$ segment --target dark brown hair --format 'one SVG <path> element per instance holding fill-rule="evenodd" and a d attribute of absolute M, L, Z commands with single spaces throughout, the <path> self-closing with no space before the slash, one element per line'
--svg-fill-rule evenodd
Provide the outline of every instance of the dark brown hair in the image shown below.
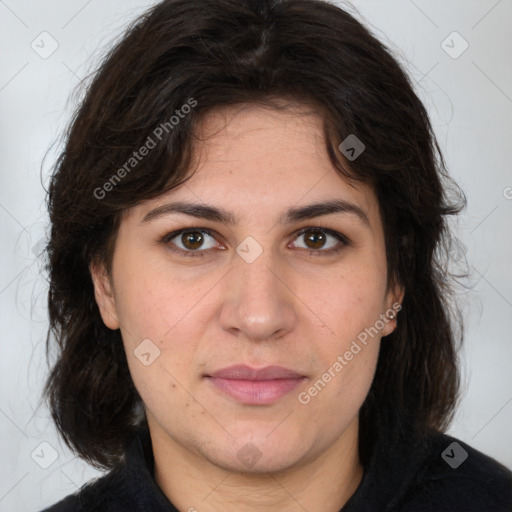
<path fill-rule="evenodd" d="M 457 329 L 449 304 L 450 277 L 440 258 L 448 233 L 446 216 L 460 212 L 466 198 L 449 178 L 424 106 L 416 95 L 410 81 L 389 50 L 348 12 L 321 0 L 163 0 L 134 22 L 105 58 L 88 87 L 66 134 L 66 143 L 51 178 L 48 197 L 51 227 L 48 251 L 50 327 L 46 344 L 50 352 L 56 340 L 57 354 L 45 391 L 58 429 L 70 447 L 90 464 L 108 468 L 120 460 L 136 428 L 140 399 L 130 377 L 119 330 L 111 331 L 103 323 L 95 301 L 89 263 L 99 261 L 109 270 L 121 211 L 182 184 L 190 175 L 195 130 L 206 112 L 225 106 L 257 103 L 277 108 L 281 101 L 310 107 L 324 119 L 325 142 L 333 164 L 344 177 L 370 184 L 377 194 L 385 231 L 389 282 L 403 285 L 405 296 L 396 331 L 383 340 L 375 378 L 360 414 L 360 454 L 364 465 L 368 459 L 370 446 L 382 435 L 390 435 L 409 423 L 420 431 L 444 430 L 451 418 L 457 398 L 459 378 L 456 361 Z M 337 146 L 352 133 L 365 144 L 365 151 L 348 165 Z M 145 157 L 127 166 L 135 151 L 147 144 L 150 136 L 155 144 Z M 186 104 L 193 105 L 176 123 L 169 120 Z M 459 195 L 449 201 L 446 191 L 448 186 Z"/>

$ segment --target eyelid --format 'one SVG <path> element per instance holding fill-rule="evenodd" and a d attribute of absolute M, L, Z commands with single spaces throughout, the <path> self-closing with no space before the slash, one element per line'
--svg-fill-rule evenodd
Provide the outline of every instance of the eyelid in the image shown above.
<path fill-rule="evenodd" d="M 161 242 L 165 244 L 169 243 L 172 239 L 176 238 L 184 233 L 190 233 L 197 232 L 208 235 L 218 241 L 217 238 L 221 236 L 211 229 L 198 227 L 199 228 L 191 227 L 183 228 L 178 230 L 172 231 L 166 234 L 161 238 Z M 186 252 L 206 252 L 206 250 L 202 250 L 190 251 L 183 251 Z M 182 250 L 178 248 L 178 250 Z"/>
<path fill-rule="evenodd" d="M 335 230 L 319 226 L 306 226 L 293 233 L 293 240 L 299 237 L 309 231 L 318 231 L 335 238 L 343 245 L 340 247 L 326 250 L 320 249 L 313 249 L 299 248 L 304 251 L 308 251 L 319 255 L 338 253 L 345 246 L 351 245 L 350 239 L 345 235 Z M 160 242 L 166 245 L 170 243 L 170 241 L 184 233 L 195 232 L 206 234 L 217 240 L 218 237 L 223 238 L 213 230 L 201 227 L 187 227 L 170 232 L 161 237 Z M 184 250 L 177 247 L 169 249 L 174 252 L 188 256 L 203 256 L 214 248 L 191 250 Z"/>
<path fill-rule="evenodd" d="M 350 245 L 351 243 L 350 239 L 342 233 L 328 228 L 316 226 L 311 226 L 309 227 L 301 228 L 299 231 L 294 233 L 294 237 L 298 237 L 308 231 L 319 231 L 332 236 L 340 241 L 346 245 Z M 327 252 L 326 250 L 322 252 Z"/>

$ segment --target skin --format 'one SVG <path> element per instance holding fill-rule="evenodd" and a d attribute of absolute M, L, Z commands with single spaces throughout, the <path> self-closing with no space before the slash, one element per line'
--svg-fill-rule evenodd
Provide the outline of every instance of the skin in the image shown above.
<path fill-rule="evenodd" d="M 381 338 L 396 328 L 396 319 L 386 321 L 383 328 L 305 405 L 299 402 L 298 394 L 308 390 L 348 349 L 359 333 L 370 327 L 403 297 L 402 289 L 388 290 L 384 234 L 376 197 L 369 186 L 349 184 L 333 167 L 324 148 L 321 118 L 292 109 L 278 111 L 260 106 L 250 105 L 211 112 L 202 121 L 196 155 L 197 169 L 188 182 L 158 198 L 144 202 L 124 212 L 116 241 L 110 277 L 100 265 L 91 266 L 97 301 L 106 326 L 121 330 L 131 374 L 145 405 L 155 458 L 155 479 L 163 491 L 179 510 L 218 511 L 338 511 L 355 491 L 364 474 L 357 454 L 358 412 L 370 388 L 376 366 Z M 234 364 L 245 364 L 259 369 L 272 364 L 289 368 L 305 376 L 300 386 L 270 405 L 246 405 L 217 390 L 203 375 Z M 289 208 L 338 198 L 357 205 L 368 216 L 368 226 L 354 213 L 336 213 L 280 225 L 278 218 Z M 231 211 L 238 221 L 232 225 L 170 212 L 143 223 L 144 216 L 156 208 L 175 200 L 211 205 Z M 250 235 L 264 251 L 250 264 L 236 253 L 236 248 Z M 179 236 L 161 242 L 162 237 L 181 228 L 210 229 L 202 244 Z M 311 242 L 311 232 L 297 236 L 302 228 L 321 228 L 335 230 L 350 239 L 347 246 L 324 232 L 326 239 Z M 147 367 L 133 353 L 144 338 L 161 352 Z M 236 455 L 246 444 L 260 458 L 252 467 Z M 172 252 L 171 248 L 201 252 L 204 256 L 190 257 Z M 337 253 L 325 254 L 325 250 L 340 248 Z"/>

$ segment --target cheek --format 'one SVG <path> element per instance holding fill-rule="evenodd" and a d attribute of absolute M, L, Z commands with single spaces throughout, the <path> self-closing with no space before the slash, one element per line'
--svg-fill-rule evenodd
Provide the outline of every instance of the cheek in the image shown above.
<path fill-rule="evenodd" d="M 322 283 L 312 281 L 304 282 L 303 296 L 310 297 L 308 304 L 313 311 L 325 325 L 337 350 L 342 350 L 346 343 L 355 338 L 366 329 L 374 327 L 380 316 L 386 309 L 385 305 L 386 291 L 386 273 L 380 271 L 378 267 L 370 265 L 365 266 L 353 264 L 330 274 L 328 279 L 324 279 Z"/>
<path fill-rule="evenodd" d="M 179 276 L 170 274 L 169 269 L 162 265 L 162 260 L 152 259 L 146 255 L 138 255 L 136 250 L 126 250 L 125 256 L 118 257 L 117 266 L 116 307 L 122 328 L 129 338 L 140 339 L 148 338 L 160 345 L 166 345 L 170 335 L 182 328 L 182 324 L 197 313 L 194 309 L 198 302 L 198 297 L 203 297 L 205 285 L 194 282 L 185 282 Z"/>
<path fill-rule="evenodd" d="M 298 397 L 298 401 L 305 407 L 308 417 L 331 418 L 326 428 L 337 436 L 356 417 L 370 389 L 374 376 L 380 348 L 380 340 L 376 338 L 365 345 L 356 339 L 339 341 L 331 347 L 330 352 L 322 354 L 322 361 L 321 370 Z"/>
<path fill-rule="evenodd" d="M 189 288 L 181 286 L 168 276 L 164 278 L 155 266 L 148 264 L 144 266 L 132 265 L 130 260 L 119 258 L 119 276 L 116 291 L 116 304 L 121 326 L 121 332 L 130 371 L 135 385 L 143 401 L 150 410 L 170 411 L 179 403 L 181 408 L 188 397 L 183 391 L 183 386 L 187 389 L 196 350 L 196 341 L 201 339 L 201 330 L 203 323 L 199 318 L 205 312 L 197 306 L 198 298 L 205 294 L 196 286 Z M 131 271 L 122 272 L 123 268 Z"/>
<path fill-rule="evenodd" d="M 314 303 L 309 303 L 325 327 L 316 332 L 316 353 L 318 357 L 318 373 L 309 391 L 320 398 L 317 405 L 323 407 L 343 408 L 347 412 L 356 411 L 365 399 L 373 379 L 379 354 L 382 323 L 380 315 L 385 311 L 386 276 L 375 263 L 366 265 L 354 261 L 353 265 L 348 265 L 330 278 L 328 287 L 316 285 L 316 289 L 310 288 L 310 296 L 315 298 Z"/>

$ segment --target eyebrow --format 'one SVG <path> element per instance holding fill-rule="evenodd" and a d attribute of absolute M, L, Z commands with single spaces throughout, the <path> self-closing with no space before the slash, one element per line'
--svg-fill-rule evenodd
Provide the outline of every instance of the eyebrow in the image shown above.
<path fill-rule="evenodd" d="M 290 224 L 299 221 L 326 215 L 341 213 L 354 215 L 364 224 L 370 228 L 369 218 L 363 209 L 353 203 L 343 200 L 333 200 L 331 201 L 319 202 L 299 207 L 291 208 L 278 218 L 279 224 Z M 233 213 L 221 208 L 200 204 L 177 201 L 160 206 L 148 212 L 140 223 L 146 223 L 168 214 L 179 213 L 206 220 L 232 225 L 237 224 L 237 218 Z"/>

